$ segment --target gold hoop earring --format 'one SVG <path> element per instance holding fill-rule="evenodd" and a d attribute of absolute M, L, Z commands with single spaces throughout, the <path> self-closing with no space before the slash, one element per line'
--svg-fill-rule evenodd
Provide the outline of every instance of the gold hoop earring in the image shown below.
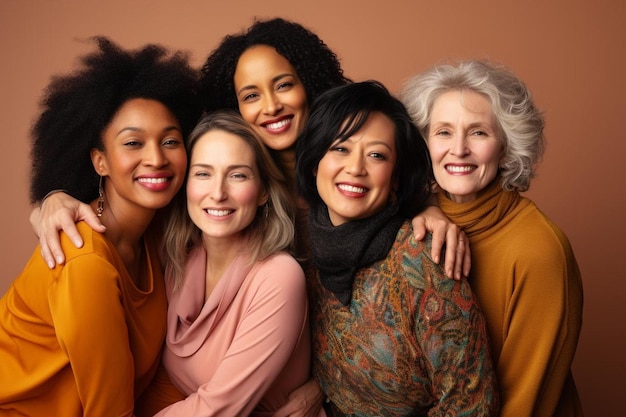
<path fill-rule="evenodd" d="M 103 182 L 103 178 L 104 177 L 100 176 L 99 183 L 98 192 L 99 196 L 97 202 L 97 207 L 96 211 L 97 217 L 101 217 L 104 210 L 104 201 L 105 203 L 104 197 Z"/>

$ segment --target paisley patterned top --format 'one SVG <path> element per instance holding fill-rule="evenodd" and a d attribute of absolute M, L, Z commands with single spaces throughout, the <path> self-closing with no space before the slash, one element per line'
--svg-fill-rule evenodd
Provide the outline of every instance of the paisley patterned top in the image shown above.
<path fill-rule="evenodd" d="M 313 365 L 314 373 L 333 407 L 346 415 L 363 416 L 395 416 L 442 415 L 485 416 L 497 414 L 498 398 L 494 373 L 483 315 L 467 282 L 445 278 L 441 267 L 430 259 L 430 236 L 425 242 L 415 242 L 411 225 L 407 221 L 399 231 L 395 243 L 386 258 L 358 271 L 355 277 L 351 303 L 346 307 L 314 277 L 309 283 L 311 296 L 314 358 Z"/>

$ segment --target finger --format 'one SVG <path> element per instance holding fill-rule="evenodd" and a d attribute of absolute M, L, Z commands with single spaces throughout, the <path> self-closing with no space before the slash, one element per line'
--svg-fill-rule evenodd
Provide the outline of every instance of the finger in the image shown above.
<path fill-rule="evenodd" d="M 96 231 L 101 233 L 105 231 L 106 227 L 101 223 L 100 219 L 93 211 L 88 205 L 84 205 L 87 207 L 85 210 L 83 205 L 81 205 L 79 212 L 80 219 L 84 220 L 92 229 Z"/>
<path fill-rule="evenodd" d="M 456 260 L 455 258 L 454 273 L 454 279 L 459 280 L 462 278 L 463 266 L 464 257 L 466 246 L 464 237 L 461 234 L 457 242 L 457 248 L 455 252 Z"/>
<path fill-rule="evenodd" d="M 49 251 L 54 261 L 50 262 L 47 258 L 46 263 L 54 269 L 54 263 L 59 264 L 63 264 L 65 260 L 63 251 L 61 247 L 58 232 L 54 231 L 50 233 L 43 233 L 40 242 L 42 248 L 48 248 L 45 250 Z M 43 259 L 46 259 L 45 255 Z"/>
<path fill-rule="evenodd" d="M 417 241 L 421 241 L 425 235 L 426 233 L 426 227 L 424 218 L 421 215 L 420 217 L 416 217 L 412 219 L 412 223 L 414 236 L 416 240 Z"/>
<path fill-rule="evenodd" d="M 446 233 L 443 231 L 446 229 L 437 229 L 432 231 L 431 256 L 435 263 L 440 263 L 441 257 L 441 253 L 446 242 Z M 446 256 L 448 252 L 446 249 Z M 447 258 L 446 263 L 447 265 Z"/>
<path fill-rule="evenodd" d="M 447 277 L 454 278 L 454 273 L 455 269 L 457 252 L 460 229 L 456 227 L 450 226 L 447 231 L 446 238 L 445 246 L 446 244 L 445 261 L 445 265 L 444 269 Z"/>
<path fill-rule="evenodd" d="M 40 253 L 46 264 L 50 269 L 54 269 L 56 265 L 56 262 L 52 253 L 47 245 L 46 243 L 45 245 L 45 240 L 42 239 L 40 242 Z"/>
<path fill-rule="evenodd" d="M 471 269 L 471 249 L 469 244 L 469 240 L 468 239 L 468 243 L 465 248 L 465 251 L 463 263 L 463 275 L 464 277 L 468 277 L 470 273 Z"/>
<path fill-rule="evenodd" d="M 64 219 L 61 223 L 62 230 L 68 237 L 72 242 L 76 248 L 81 248 L 83 245 L 83 241 L 81 236 L 77 229 L 76 224 L 72 221 L 68 219 Z M 60 251 L 60 238 L 58 234 L 55 234 L 52 242 L 48 242 L 51 246 L 54 245 L 58 246 Z"/>

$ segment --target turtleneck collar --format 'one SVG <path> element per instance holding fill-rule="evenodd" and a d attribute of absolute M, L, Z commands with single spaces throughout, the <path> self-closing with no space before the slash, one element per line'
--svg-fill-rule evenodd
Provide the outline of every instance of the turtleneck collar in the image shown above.
<path fill-rule="evenodd" d="M 499 178 L 495 178 L 489 185 L 479 192 L 477 198 L 471 202 L 463 203 L 457 203 L 448 198 L 445 192 L 441 190 L 438 194 L 439 205 L 443 212 L 456 224 L 461 227 L 470 239 L 491 229 L 509 214 L 513 210 L 517 207 L 522 199 L 518 192 L 511 192 L 503 189 Z"/>

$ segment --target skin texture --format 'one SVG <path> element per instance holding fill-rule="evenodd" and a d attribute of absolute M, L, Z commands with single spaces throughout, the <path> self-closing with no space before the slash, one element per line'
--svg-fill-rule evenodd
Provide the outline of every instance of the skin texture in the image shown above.
<path fill-rule="evenodd" d="M 252 125 L 255 131 L 259 134 L 266 146 L 277 151 L 283 151 L 292 149 L 298 135 L 305 123 L 308 110 L 306 93 L 296 71 L 286 58 L 277 53 L 274 48 L 264 45 L 257 45 L 246 50 L 239 59 L 234 76 L 235 89 L 239 106 L 239 110 L 244 120 Z"/>
<path fill-rule="evenodd" d="M 451 199 L 459 204 L 475 200 L 478 192 L 483 189 L 496 177 L 502 152 L 502 148 L 489 99 L 475 92 L 454 90 L 443 94 L 434 102 L 427 142 L 433 165 L 433 172 L 438 185 L 447 192 Z"/>
<path fill-rule="evenodd" d="M 336 141 L 319 162 L 316 178 L 316 185 L 320 196 L 326 203 L 331 221 L 335 226 L 354 220 L 370 217 L 381 210 L 387 203 L 393 187 L 393 174 L 396 161 L 396 149 L 394 135 L 394 126 L 390 119 L 381 113 L 373 113 L 362 128 L 344 142 Z"/>

